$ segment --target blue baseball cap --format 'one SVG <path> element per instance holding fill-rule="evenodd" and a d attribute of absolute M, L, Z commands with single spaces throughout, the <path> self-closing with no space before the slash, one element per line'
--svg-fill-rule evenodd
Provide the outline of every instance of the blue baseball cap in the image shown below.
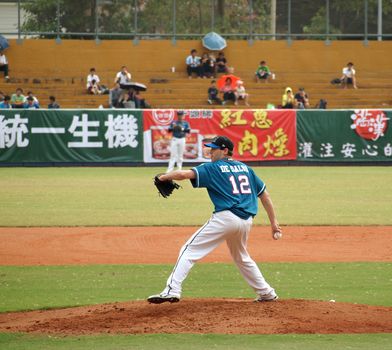
<path fill-rule="evenodd" d="M 226 148 L 230 151 L 233 151 L 234 147 L 234 145 L 233 143 L 228 137 L 224 136 L 217 136 L 209 143 L 204 144 L 204 146 L 215 149 L 220 149 L 222 150 Z"/>

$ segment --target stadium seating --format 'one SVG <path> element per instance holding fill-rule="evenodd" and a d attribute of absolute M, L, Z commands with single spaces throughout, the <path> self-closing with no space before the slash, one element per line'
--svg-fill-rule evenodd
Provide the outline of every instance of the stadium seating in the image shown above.
<path fill-rule="evenodd" d="M 74 40 L 58 45 L 50 40 L 28 40 L 22 45 L 13 44 L 7 53 L 11 70 L 11 82 L 6 83 L 0 77 L 0 90 L 12 94 L 18 86 L 26 92 L 31 89 L 40 101 L 42 108 L 48 104 L 48 95 L 55 95 L 62 108 L 95 108 L 108 106 L 108 95 L 99 96 L 87 95 L 85 91 L 85 80 L 90 67 L 96 67 L 102 83 L 110 87 L 113 85 L 113 79 L 121 64 L 127 64 L 134 80 L 146 84 L 149 91 L 142 93 L 153 108 L 222 108 L 207 104 L 207 90 L 211 79 L 188 79 L 185 72 L 184 60 L 189 48 L 196 47 L 201 53 L 203 49 L 198 42 L 184 41 L 174 46 L 168 41 L 144 42 L 136 46 L 123 41 L 109 42 L 103 47 L 92 42 Z M 386 62 L 392 49 L 392 42 L 371 43 L 372 49 L 366 47 L 360 42 L 333 43 L 331 48 L 320 42 L 300 42 L 289 47 L 284 41 L 274 42 L 261 42 L 253 47 L 244 42 L 230 42 L 226 52 L 230 64 L 236 68 L 235 74 L 241 77 L 250 96 L 251 108 L 265 108 L 268 103 L 279 105 L 285 87 L 290 86 L 294 92 L 300 87 L 304 87 L 309 95 L 311 106 L 315 106 L 321 98 L 327 100 L 329 108 L 389 108 L 392 103 L 392 71 Z M 330 84 L 330 80 L 340 77 L 341 69 L 349 60 L 354 61 L 357 70 L 358 90 L 341 88 Z M 267 84 L 254 82 L 254 71 L 260 59 L 266 59 L 277 78 Z M 34 57 L 28 65 L 21 57 Z M 243 58 L 252 53 L 252 58 L 245 62 Z M 176 72 L 171 73 L 171 66 L 176 66 Z M 355 57 L 350 57 L 350 52 L 356 52 Z M 117 57 L 116 52 L 125 57 Z M 241 103 L 239 108 L 246 108 Z M 229 104 L 228 108 L 235 108 Z"/>

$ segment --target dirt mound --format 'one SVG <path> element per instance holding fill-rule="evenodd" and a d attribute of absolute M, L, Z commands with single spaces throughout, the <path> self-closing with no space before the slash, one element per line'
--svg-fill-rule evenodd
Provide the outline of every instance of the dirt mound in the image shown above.
<path fill-rule="evenodd" d="M 321 333 L 327 334 L 342 333 L 392 333 L 392 307 L 385 307 L 320 301 L 298 300 L 294 299 L 265 303 L 256 303 L 248 299 L 184 299 L 180 303 L 155 305 L 142 301 L 97 305 L 85 307 L 0 314 L 0 332 L 27 332 L 64 334 L 71 335 L 109 333 L 137 334 L 160 333 L 193 333 L 252 334 Z"/>

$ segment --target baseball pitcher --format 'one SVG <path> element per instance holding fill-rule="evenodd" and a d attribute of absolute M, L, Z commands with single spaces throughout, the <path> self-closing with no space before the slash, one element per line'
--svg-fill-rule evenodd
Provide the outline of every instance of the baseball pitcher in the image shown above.
<path fill-rule="evenodd" d="M 232 159 L 234 146 L 231 140 L 224 136 L 218 136 L 205 146 L 210 149 L 211 163 L 205 163 L 188 170 L 178 170 L 158 176 L 160 181 L 168 181 L 189 179 L 195 188 L 206 188 L 215 208 L 211 217 L 181 248 L 178 259 L 162 293 L 150 296 L 147 300 L 151 303 L 159 304 L 165 302 L 178 302 L 181 296 L 182 284 L 194 264 L 211 252 L 225 240 L 233 259 L 247 283 L 253 288 L 257 295 L 256 301 L 260 302 L 277 300 L 278 296 L 273 288 L 267 283 L 257 265 L 248 254 L 247 249 L 248 236 L 252 226 L 253 217 L 257 214 L 258 204 L 258 197 L 266 211 L 271 225 L 272 235 L 281 235 L 281 229 L 277 220 L 271 199 L 262 180 L 258 178 L 252 169 L 243 163 Z"/>

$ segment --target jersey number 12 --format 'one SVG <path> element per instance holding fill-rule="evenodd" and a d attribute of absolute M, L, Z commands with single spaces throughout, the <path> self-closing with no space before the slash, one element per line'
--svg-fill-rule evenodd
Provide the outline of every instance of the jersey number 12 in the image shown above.
<path fill-rule="evenodd" d="M 238 176 L 238 180 L 240 187 L 240 189 L 239 189 L 236 181 L 234 175 L 231 175 L 229 179 L 231 183 L 233 190 L 232 194 L 249 194 L 251 193 L 251 189 L 249 184 L 249 180 L 247 176 L 245 175 L 240 175 Z"/>

